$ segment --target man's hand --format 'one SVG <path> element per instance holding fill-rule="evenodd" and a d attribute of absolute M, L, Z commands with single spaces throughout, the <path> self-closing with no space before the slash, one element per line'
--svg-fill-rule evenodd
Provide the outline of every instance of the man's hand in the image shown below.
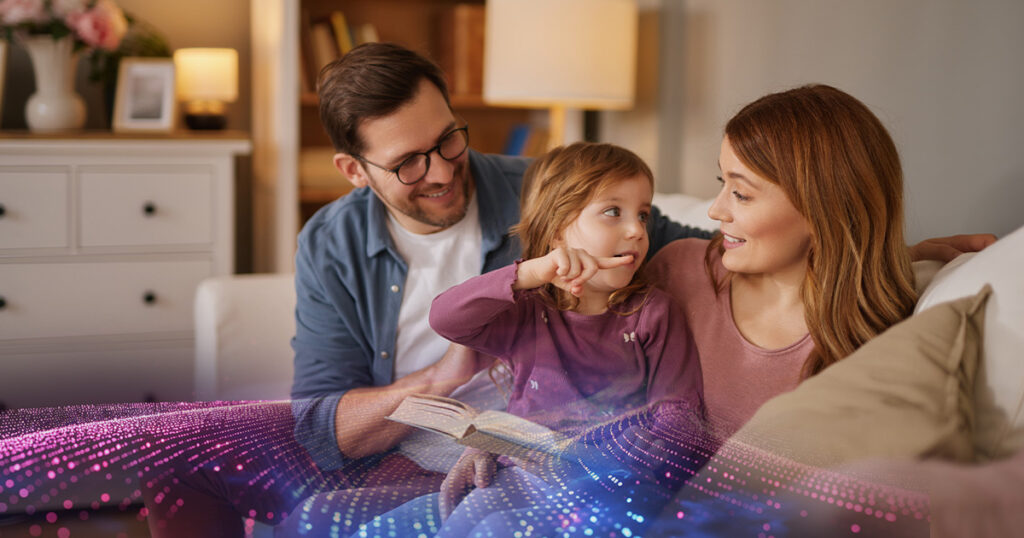
<path fill-rule="evenodd" d="M 446 477 L 441 486 L 439 500 L 440 512 L 442 521 L 446 520 L 466 495 L 475 487 L 484 488 L 490 485 L 496 472 L 496 456 L 487 452 L 472 448 L 467 448 Z"/>
<path fill-rule="evenodd" d="M 432 386 L 437 387 L 437 391 L 429 391 L 446 395 L 459 386 L 465 383 L 478 372 L 489 367 L 495 360 L 492 356 L 480 353 L 461 345 L 452 343 L 443 357 L 436 363 L 429 367 Z"/>
<path fill-rule="evenodd" d="M 928 239 L 908 248 L 912 261 L 935 260 L 947 263 L 963 253 L 980 251 L 995 242 L 997 238 L 992 234 L 965 234 Z"/>

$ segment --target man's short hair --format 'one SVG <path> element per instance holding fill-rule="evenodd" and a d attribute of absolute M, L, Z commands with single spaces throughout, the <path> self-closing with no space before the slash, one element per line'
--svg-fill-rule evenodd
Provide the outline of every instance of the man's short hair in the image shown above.
<path fill-rule="evenodd" d="M 389 115 L 414 98 L 423 79 L 428 80 L 436 86 L 450 107 L 448 91 L 443 73 L 437 65 L 430 60 L 402 46 L 390 43 L 367 43 L 352 49 L 348 54 L 324 67 L 318 77 L 319 110 L 321 119 L 336 151 L 353 155 L 360 154 L 364 149 L 364 141 L 359 137 L 358 129 L 363 121 Z"/>

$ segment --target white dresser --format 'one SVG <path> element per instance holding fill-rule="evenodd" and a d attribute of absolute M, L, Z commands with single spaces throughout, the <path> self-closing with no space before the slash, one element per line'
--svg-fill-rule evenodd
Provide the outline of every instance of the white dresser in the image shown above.
<path fill-rule="evenodd" d="M 234 206 L 235 156 L 249 153 L 251 145 L 244 133 L 227 133 L 136 136 L 101 135 L 74 137 L 0 136 L 0 402 L 9 407 L 31 407 L 86 403 L 189 400 L 193 392 L 193 299 L 198 282 L 209 276 L 234 272 Z"/>

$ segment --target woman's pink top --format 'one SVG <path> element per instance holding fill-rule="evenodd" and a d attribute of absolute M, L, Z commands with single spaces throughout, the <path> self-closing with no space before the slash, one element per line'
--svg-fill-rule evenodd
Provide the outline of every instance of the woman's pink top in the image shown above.
<path fill-rule="evenodd" d="M 715 434 L 728 437 L 747 422 L 766 400 L 797 387 L 802 366 L 814 347 L 809 334 L 790 345 L 780 349 L 763 349 L 747 341 L 741 334 L 734 321 L 730 300 L 731 286 L 727 284 L 721 292 L 716 294 L 706 270 L 704 260 L 708 241 L 700 239 L 683 239 L 671 243 L 659 251 L 647 268 L 651 281 L 668 293 L 681 307 L 696 344 L 701 365 L 705 403 L 709 422 Z M 712 256 L 717 277 L 720 281 L 726 272 L 717 253 Z"/>

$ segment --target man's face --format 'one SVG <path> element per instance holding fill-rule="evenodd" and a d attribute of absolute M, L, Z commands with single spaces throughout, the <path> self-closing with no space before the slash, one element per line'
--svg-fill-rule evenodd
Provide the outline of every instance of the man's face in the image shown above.
<path fill-rule="evenodd" d="M 402 226 L 413 233 L 428 234 L 447 228 L 460 221 L 465 215 L 473 187 L 468 168 L 468 150 L 453 161 L 444 160 L 436 150 L 430 154 L 430 166 L 425 178 L 411 186 L 400 182 L 395 174 L 360 161 L 353 156 L 342 154 L 335 155 L 335 165 L 358 187 L 369 186 Z M 358 128 L 365 147 L 362 157 L 385 168 L 395 168 L 413 153 L 424 152 L 436 146 L 443 137 L 459 125 L 439 90 L 427 80 L 423 80 L 412 100 L 388 116 L 367 120 Z"/>

